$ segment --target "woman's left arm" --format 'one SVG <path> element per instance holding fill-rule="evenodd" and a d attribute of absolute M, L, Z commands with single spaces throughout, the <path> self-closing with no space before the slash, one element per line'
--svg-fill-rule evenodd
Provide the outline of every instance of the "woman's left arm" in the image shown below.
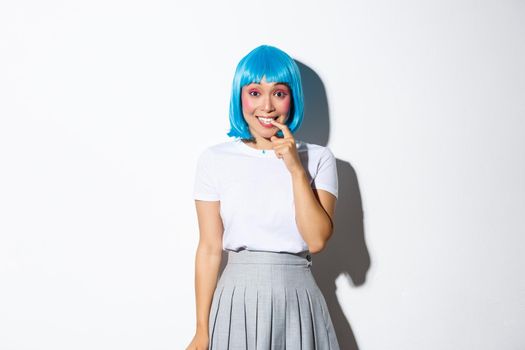
<path fill-rule="evenodd" d="M 324 249 L 326 243 L 330 238 L 333 232 L 333 220 L 335 208 L 336 198 L 333 194 L 327 191 L 319 189 L 311 189 L 305 170 L 292 173 L 292 178 L 295 208 L 295 218 L 297 225 L 299 231 L 308 245 L 310 252 L 317 253 Z"/>
<path fill-rule="evenodd" d="M 295 218 L 298 229 L 309 248 L 309 252 L 316 253 L 324 249 L 326 244 L 333 232 L 333 220 L 335 208 L 336 198 L 332 193 L 323 190 L 311 188 L 306 172 L 299 158 L 294 137 L 286 125 L 273 121 L 273 124 L 282 130 L 284 137 L 280 138 L 276 136 L 271 137 L 276 155 L 284 161 L 292 177 L 295 208 Z"/>

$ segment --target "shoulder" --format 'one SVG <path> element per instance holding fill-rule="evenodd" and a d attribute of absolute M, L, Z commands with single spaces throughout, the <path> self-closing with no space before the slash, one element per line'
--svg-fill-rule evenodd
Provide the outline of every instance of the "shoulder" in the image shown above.
<path fill-rule="evenodd" d="M 237 151 L 237 146 L 235 145 L 235 141 L 230 140 L 213 144 L 206 147 L 202 150 L 198 156 L 199 162 L 208 163 L 212 163 L 221 164 L 223 160 L 227 159 L 233 154 Z"/>
<path fill-rule="evenodd" d="M 322 159 L 331 158 L 335 158 L 332 151 L 329 147 L 297 140 L 296 142 L 296 146 L 299 154 L 307 154 L 309 158 L 315 158 Z"/>

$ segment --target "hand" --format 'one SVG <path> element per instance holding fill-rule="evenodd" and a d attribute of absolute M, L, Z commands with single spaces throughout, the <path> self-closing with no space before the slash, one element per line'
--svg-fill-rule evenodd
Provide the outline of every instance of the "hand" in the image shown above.
<path fill-rule="evenodd" d="M 209 339 L 207 334 L 196 332 L 195 336 L 194 337 L 191 342 L 186 349 L 187 350 L 208 350 L 209 343 Z"/>
<path fill-rule="evenodd" d="M 275 152 L 277 157 L 284 160 L 286 166 L 290 173 L 297 173 L 304 172 L 304 168 L 300 160 L 297 150 L 295 140 L 292 134 L 287 125 L 278 122 L 272 119 L 272 124 L 282 130 L 284 137 L 282 138 L 275 136 L 275 135 L 270 138 L 270 140 L 273 144 L 273 149 Z"/>

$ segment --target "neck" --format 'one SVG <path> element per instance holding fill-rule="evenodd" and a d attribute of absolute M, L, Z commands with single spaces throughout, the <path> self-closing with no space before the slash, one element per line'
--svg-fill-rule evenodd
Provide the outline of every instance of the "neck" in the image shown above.
<path fill-rule="evenodd" d="M 263 150 L 269 150 L 273 149 L 273 144 L 270 140 L 263 137 L 257 137 L 256 136 L 255 141 L 242 141 L 251 147 L 256 149 Z"/>

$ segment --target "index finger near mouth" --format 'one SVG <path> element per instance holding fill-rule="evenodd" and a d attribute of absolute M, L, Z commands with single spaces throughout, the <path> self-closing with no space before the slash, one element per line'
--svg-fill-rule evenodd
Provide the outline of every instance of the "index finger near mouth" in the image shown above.
<path fill-rule="evenodd" d="M 283 131 L 283 136 L 286 137 L 293 137 L 293 136 L 291 132 L 286 124 L 278 123 L 280 122 L 273 121 L 275 125 Z"/>

